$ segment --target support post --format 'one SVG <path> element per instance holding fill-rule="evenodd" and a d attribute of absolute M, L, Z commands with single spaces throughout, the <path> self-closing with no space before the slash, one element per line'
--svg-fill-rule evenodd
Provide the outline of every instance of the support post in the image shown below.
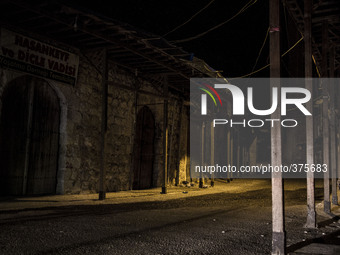
<path fill-rule="evenodd" d="M 324 82 L 322 90 L 323 100 L 322 110 L 323 126 L 323 164 L 327 164 L 328 171 L 324 173 L 324 210 L 327 214 L 331 212 L 330 197 L 330 184 L 329 179 L 330 175 L 329 170 L 329 128 L 328 107 L 329 109 L 328 101 L 329 97 L 328 90 L 328 86 L 327 82 Z M 322 65 L 323 77 L 326 78 L 328 77 L 328 63 L 327 59 L 328 45 L 328 25 L 327 21 L 324 21 L 322 27 Z"/>
<path fill-rule="evenodd" d="M 276 173 L 272 173 L 272 254 L 278 255 L 281 254 L 285 254 L 285 238 L 284 215 L 284 208 L 283 185 L 282 175 L 281 171 Z M 280 0 L 269 0 L 269 13 L 270 21 L 269 19 L 270 29 L 270 72 L 271 82 L 270 81 L 271 92 L 273 87 L 277 87 L 278 91 L 280 91 L 280 38 Z M 282 163 L 281 144 L 281 125 L 276 125 L 271 128 L 271 163 L 273 167 L 277 166 L 280 167 Z M 272 119 L 280 119 L 281 115 L 279 107 L 271 116 Z M 278 102 L 279 106 L 280 102 Z"/>
<path fill-rule="evenodd" d="M 183 100 L 180 100 L 179 113 L 178 128 L 179 132 L 178 141 L 177 160 L 178 162 L 176 172 L 176 176 L 175 185 L 178 186 L 180 181 L 180 173 L 181 159 L 180 155 L 181 147 L 181 140 L 183 136 L 182 131 L 182 127 L 183 123 L 182 119 L 183 105 Z"/>
<path fill-rule="evenodd" d="M 202 123 L 201 132 L 201 166 L 203 167 L 205 164 L 205 122 Z M 203 188 L 203 175 L 202 171 L 200 171 L 199 186 L 199 188 Z"/>
<path fill-rule="evenodd" d="M 240 131 L 238 131 L 237 134 L 237 157 L 236 162 L 237 160 L 236 164 L 237 162 L 237 169 L 239 170 L 241 165 L 240 160 L 240 153 L 241 149 L 240 144 Z M 237 174 L 237 177 L 239 177 L 239 171 Z"/>
<path fill-rule="evenodd" d="M 173 148 L 173 140 L 175 136 L 174 135 L 174 121 L 176 108 L 177 104 L 177 100 L 174 100 L 173 108 L 172 113 L 171 119 L 171 123 L 170 138 L 168 148 L 169 146 L 168 155 L 168 168 L 171 171 L 172 156 Z M 168 178 L 167 183 L 171 182 L 172 184 L 173 180 L 169 180 L 170 177 L 168 173 Z"/>
<path fill-rule="evenodd" d="M 135 165 L 135 147 L 136 131 L 137 117 L 138 111 L 137 113 L 138 107 L 138 90 L 137 85 L 134 92 L 134 97 L 133 112 L 134 110 L 133 117 L 133 133 L 131 143 L 131 152 L 132 150 L 131 157 L 130 178 L 129 189 L 132 190 L 133 188 L 134 171 Z"/>
<path fill-rule="evenodd" d="M 311 92 L 311 98 L 313 98 L 313 92 L 312 69 L 312 49 L 311 22 L 312 0 L 304 0 L 304 31 L 305 53 L 305 86 L 307 90 Z M 315 185 L 314 172 L 308 170 L 307 175 L 307 220 L 305 226 L 307 228 L 317 228 L 316 222 L 315 201 Z M 306 161 L 307 165 L 311 166 L 314 162 L 314 141 L 313 120 L 313 100 L 310 100 L 306 105 L 307 110 L 312 114 L 311 116 L 306 116 Z"/>
<path fill-rule="evenodd" d="M 133 112 L 133 120 L 132 124 L 133 128 L 133 132 L 131 142 L 131 159 L 130 176 L 130 180 L 129 189 L 132 190 L 133 188 L 133 181 L 134 175 L 135 161 L 136 153 L 135 144 L 137 124 L 137 117 L 138 111 L 137 113 L 138 107 L 138 89 L 136 85 L 136 88 L 134 92 Z"/>
<path fill-rule="evenodd" d="M 337 145 L 337 184 L 338 190 L 340 190 L 340 151 L 340 122 L 339 113 L 337 113 L 336 116 L 336 123 L 337 127 L 336 127 Z M 340 79 L 336 79 L 334 86 L 336 89 L 336 104 L 338 107 L 340 103 L 338 99 L 339 95 L 339 80 Z M 338 78 L 340 77 L 340 70 L 338 69 L 336 76 Z"/>
<path fill-rule="evenodd" d="M 163 172 L 163 178 L 162 189 L 161 194 L 167 194 L 167 189 L 168 169 L 168 80 L 166 76 L 165 79 L 163 87 L 164 100 L 163 111 L 163 159 L 164 163 Z"/>
<path fill-rule="evenodd" d="M 332 185 L 332 204 L 334 205 L 338 205 L 337 186 L 337 180 L 336 157 L 336 134 L 335 127 L 336 123 L 335 118 L 335 86 L 334 81 L 335 80 L 331 79 L 329 83 L 330 88 L 330 94 L 329 92 L 330 98 L 330 141 L 331 145 L 330 152 L 330 165 Z M 335 48 L 334 46 L 330 48 L 329 63 L 329 76 L 334 79 L 335 75 Z"/>
<path fill-rule="evenodd" d="M 230 148 L 230 166 L 233 166 L 234 162 L 234 134 L 235 134 L 233 130 L 231 130 Z M 230 175 L 230 179 L 232 182 L 233 178 L 233 174 L 231 171 Z"/>
<path fill-rule="evenodd" d="M 227 131 L 227 162 L 228 166 L 230 164 L 231 166 L 231 141 L 230 136 L 231 138 L 231 132 L 229 128 Z M 230 182 L 230 173 L 228 170 L 227 175 L 227 182 Z"/>
<path fill-rule="evenodd" d="M 213 124 L 211 121 L 210 129 L 211 133 L 210 137 L 211 141 L 210 152 L 211 150 L 210 159 L 210 165 L 212 165 L 212 167 L 215 163 L 215 157 L 214 159 L 215 153 L 215 136 Z M 211 187 L 214 187 L 214 173 L 212 173 L 211 176 Z"/>
<path fill-rule="evenodd" d="M 101 127 L 101 154 L 100 171 L 99 200 L 103 200 L 106 198 L 105 175 L 106 177 L 105 164 L 105 140 L 107 128 L 107 102 L 108 90 L 108 86 L 107 79 L 108 81 L 107 59 L 107 51 L 105 48 L 103 51 L 103 57 L 102 61 L 103 65 L 102 76 L 102 106 Z"/>

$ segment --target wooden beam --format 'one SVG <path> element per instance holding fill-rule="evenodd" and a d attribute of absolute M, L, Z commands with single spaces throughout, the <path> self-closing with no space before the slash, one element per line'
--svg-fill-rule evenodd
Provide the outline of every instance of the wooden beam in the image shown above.
<path fill-rule="evenodd" d="M 311 92 L 311 98 L 313 98 L 312 64 L 312 35 L 311 22 L 312 0 L 304 0 L 304 32 L 305 54 L 305 86 L 307 90 Z M 315 196 L 315 187 L 314 172 L 310 171 L 307 174 L 307 220 L 305 226 L 307 228 L 316 228 Z M 314 165 L 314 141 L 313 120 L 313 100 L 310 100 L 306 105 L 307 110 L 312 114 L 311 116 L 306 116 L 306 162 L 308 166 Z"/>
<path fill-rule="evenodd" d="M 165 77 L 165 79 L 163 87 L 164 100 L 163 111 L 163 160 L 164 164 L 163 169 L 163 178 L 162 189 L 161 193 L 163 194 L 167 194 L 167 187 L 168 181 L 167 183 L 168 169 L 168 120 L 168 77 Z"/>
<path fill-rule="evenodd" d="M 215 165 L 215 133 L 214 131 L 215 129 L 213 125 L 213 122 L 211 122 L 210 127 L 210 164 L 211 166 Z M 214 187 L 214 173 L 212 173 L 211 176 L 211 187 Z"/>
<path fill-rule="evenodd" d="M 330 167 L 328 168 L 331 172 L 332 188 L 332 204 L 334 205 L 338 205 L 337 186 L 337 179 L 336 152 L 336 136 L 335 127 L 336 123 L 335 118 L 336 118 L 335 113 L 335 87 L 334 80 L 332 79 L 329 82 L 330 88 L 330 94 L 329 92 L 330 98 L 330 141 L 331 145 L 330 152 Z M 329 76 L 333 79 L 335 76 L 335 50 L 334 46 L 330 48 L 329 63 Z"/>
<path fill-rule="evenodd" d="M 328 107 L 329 109 L 328 101 L 329 97 L 328 90 L 328 85 L 325 81 L 322 88 L 323 100 L 322 110 L 323 128 L 323 164 L 326 164 L 328 168 L 329 166 L 329 128 Z M 322 45 L 322 74 L 324 78 L 328 78 L 328 63 L 327 59 L 328 59 L 327 55 L 328 51 L 328 22 L 324 20 L 323 24 Z M 328 171 L 324 173 L 324 211 L 329 214 L 331 210 L 330 199 L 330 184 L 329 179 L 330 175 Z"/>
<path fill-rule="evenodd" d="M 181 157 L 181 152 L 180 154 L 181 148 L 181 140 L 183 136 L 182 131 L 183 119 L 182 117 L 184 105 L 182 99 L 180 99 L 179 102 L 179 115 L 178 126 L 177 126 L 179 133 L 178 137 L 178 141 L 177 160 L 177 164 L 175 185 L 178 186 L 180 181 L 180 175 Z"/>
<path fill-rule="evenodd" d="M 283 186 L 282 173 L 278 172 L 273 172 L 272 175 L 272 254 L 278 255 L 281 254 L 285 254 L 285 238 L 284 215 L 284 207 Z M 269 0 L 269 9 L 270 41 L 270 71 L 271 83 L 270 81 L 271 92 L 273 87 L 277 87 L 278 91 L 280 91 L 280 38 L 280 0 Z M 271 128 L 271 163 L 273 167 L 282 165 L 281 138 L 281 125 L 276 125 Z M 281 119 L 280 107 L 271 115 L 271 119 Z M 279 101 L 277 105 L 281 105 Z"/>
<path fill-rule="evenodd" d="M 203 166 L 205 165 L 205 125 L 206 127 L 204 120 L 201 127 L 201 163 L 200 161 L 202 167 Z M 199 188 L 203 188 L 203 175 L 202 171 L 200 171 L 199 186 Z"/>
<path fill-rule="evenodd" d="M 101 153 L 100 172 L 99 193 L 99 200 L 104 200 L 106 197 L 106 185 L 105 181 L 106 177 L 105 160 L 105 148 L 107 125 L 107 114 L 108 86 L 107 82 L 108 78 L 107 61 L 107 50 L 103 48 L 103 55 L 102 62 L 103 60 L 102 81 L 102 106 L 101 127 Z"/>
<path fill-rule="evenodd" d="M 86 34 L 97 37 L 104 41 L 118 45 L 128 50 L 133 53 L 151 61 L 160 65 L 170 70 L 187 79 L 190 77 L 186 75 L 179 69 L 174 68 L 167 63 L 163 63 L 153 58 L 142 52 L 138 49 L 134 48 L 127 44 L 122 42 L 122 41 L 100 33 L 95 30 L 88 28 L 84 26 L 79 26 L 78 30 Z M 56 22 L 64 25 L 69 27 L 73 29 L 73 24 L 65 20 L 51 12 L 42 9 L 38 7 L 34 7 L 29 4 L 16 0 L 12 0 L 11 3 L 31 11 L 38 14 L 55 21 Z M 171 58 L 171 56 L 168 56 L 174 63 L 179 64 L 179 62 L 175 58 Z M 158 50 L 156 48 L 153 50 Z"/>
<path fill-rule="evenodd" d="M 138 104 L 139 94 L 137 88 L 135 88 L 133 94 L 134 94 L 133 111 L 133 131 L 131 139 L 131 156 L 130 174 L 130 178 L 129 189 L 132 190 L 133 188 L 134 170 L 136 162 L 135 161 L 136 150 L 135 143 L 137 126 L 137 122 L 138 112 L 137 107 L 138 109 Z"/>

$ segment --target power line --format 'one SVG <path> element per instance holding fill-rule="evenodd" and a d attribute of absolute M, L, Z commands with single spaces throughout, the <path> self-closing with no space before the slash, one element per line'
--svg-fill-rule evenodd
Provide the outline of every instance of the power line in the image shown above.
<path fill-rule="evenodd" d="M 247 4 L 240 9 L 236 14 L 227 20 L 213 27 L 206 31 L 199 34 L 198 35 L 183 39 L 179 40 L 171 41 L 174 43 L 181 43 L 193 40 L 199 38 L 216 29 L 224 25 L 232 20 L 242 13 L 257 2 L 257 0 L 250 0 Z"/>
<path fill-rule="evenodd" d="M 205 6 L 192 16 L 186 21 L 180 25 L 179 25 L 170 31 L 163 35 L 163 37 L 167 36 L 168 34 L 172 33 L 180 28 L 189 22 L 199 14 L 211 5 L 215 0 L 210 1 L 206 6 Z"/>
<path fill-rule="evenodd" d="M 257 57 L 254 65 L 252 69 L 252 73 L 253 72 L 257 64 L 263 49 L 266 43 L 268 36 L 270 28 L 271 27 L 268 27 L 265 38 L 263 42 Z"/>
<path fill-rule="evenodd" d="M 242 78 L 244 78 L 250 76 L 253 74 L 254 74 L 270 66 L 270 64 L 268 64 L 258 69 L 257 70 L 242 76 L 233 78 L 229 80 L 237 79 Z M 297 42 L 281 55 L 281 57 L 285 56 L 287 54 L 299 44 L 304 38 L 303 35 Z"/>

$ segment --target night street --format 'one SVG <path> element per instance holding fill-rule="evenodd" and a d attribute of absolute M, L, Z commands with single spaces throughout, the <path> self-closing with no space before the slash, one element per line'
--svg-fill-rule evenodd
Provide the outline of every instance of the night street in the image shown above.
<path fill-rule="evenodd" d="M 1 201 L 0 224 L 0 254 L 172 254 L 269 254 L 271 247 L 271 191 L 270 180 L 233 180 L 230 184 L 217 179 L 215 188 L 202 189 L 183 187 L 170 189 L 168 195 L 161 195 L 158 189 L 110 193 L 106 201 L 97 201 L 95 195 L 73 195 L 9 199 Z M 321 212 L 322 182 L 316 181 L 316 204 L 319 228 L 315 230 L 306 230 L 301 227 L 305 224 L 306 198 L 306 188 L 302 180 L 288 180 L 285 184 L 287 251 L 292 252 L 313 242 L 326 242 L 339 245 L 340 223 Z M 340 212 L 339 207 L 335 207 L 332 212 Z M 31 207 L 42 207 L 36 209 Z"/>
<path fill-rule="evenodd" d="M 116 1 L 52 0 L 0 0 L 0 255 L 25 254 L 72 254 L 135 255 L 192 254 L 233 255 L 260 254 L 283 255 L 291 254 L 340 255 L 340 0 L 242 0 L 238 1 L 210 0 L 183 1 L 135 0 Z"/>

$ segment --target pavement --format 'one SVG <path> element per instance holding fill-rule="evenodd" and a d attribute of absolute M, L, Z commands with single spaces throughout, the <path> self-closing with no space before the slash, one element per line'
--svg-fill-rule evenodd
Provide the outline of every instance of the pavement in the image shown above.
<path fill-rule="evenodd" d="M 193 187 L 170 187 L 167 194 L 160 194 L 161 188 L 142 190 L 107 193 L 107 199 L 100 201 L 97 194 L 62 195 L 31 197 L 9 197 L 0 199 L 0 254 L 147 254 L 270 254 L 271 246 L 271 189 L 270 180 L 236 180 L 229 183 L 223 180 L 216 180 L 215 186 L 199 189 L 197 184 Z M 322 209 L 322 180 L 317 180 L 315 191 L 318 229 L 303 229 L 306 218 L 306 189 L 304 180 L 287 180 L 285 184 L 285 221 L 287 240 L 287 252 L 291 254 L 339 254 L 340 240 L 340 206 L 332 206 L 332 215 L 325 214 Z"/>

